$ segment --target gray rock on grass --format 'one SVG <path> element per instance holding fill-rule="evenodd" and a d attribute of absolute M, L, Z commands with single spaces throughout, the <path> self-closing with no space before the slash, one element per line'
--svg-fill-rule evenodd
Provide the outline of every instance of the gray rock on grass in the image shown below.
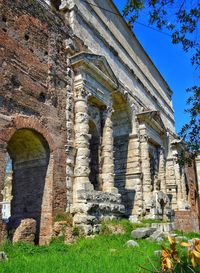
<path fill-rule="evenodd" d="M 125 246 L 130 247 L 139 247 L 139 245 L 136 241 L 132 240 L 130 240 L 126 242 Z"/>
<path fill-rule="evenodd" d="M 131 236 L 136 239 L 141 239 L 146 238 L 153 234 L 156 230 L 155 228 L 140 228 L 136 229 L 131 232 Z"/>

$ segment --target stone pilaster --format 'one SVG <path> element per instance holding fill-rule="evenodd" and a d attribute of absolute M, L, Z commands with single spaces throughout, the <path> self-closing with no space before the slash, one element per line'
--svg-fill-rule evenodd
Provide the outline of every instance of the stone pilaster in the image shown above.
<path fill-rule="evenodd" d="M 166 183 L 165 168 L 165 160 L 164 151 L 163 147 L 160 148 L 159 163 L 159 170 L 158 177 L 160 184 L 160 190 L 164 193 L 166 194 Z"/>
<path fill-rule="evenodd" d="M 151 198 L 152 194 L 151 175 L 150 168 L 150 162 L 149 151 L 148 136 L 145 134 L 144 134 L 140 136 L 140 141 L 141 147 L 140 145 L 141 151 L 141 161 L 142 165 L 143 181 L 143 198 L 144 202 L 148 202 Z"/>
<path fill-rule="evenodd" d="M 69 66 L 67 69 L 67 76 L 66 97 L 66 112 L 65 110 L 66 118 L 67 138 L 67 145 L 65 146 L 66 152 L 66 177 L 67 197 L 67 204 L 66 211 L 70 212 L 70 206 L 72 205 L 73 201 L 73 193 L 72 195 L 73 190 L 73 186 L 74 166 L 75 153 L 74 142 L 74 105 L 73 84 L 73 72 L 72 70 Z"/>
<path fill-rule="evenodd" d="M 186 185 L 185 174 L 184 169 L 185 168 L 181 167 L 182 171 L 181 169 L 181 177 L 182 191 L 183 200 L 187 201 L 188 197 L 187 199 Z"/>
<path fill-rule="evenodd" d="M 73 193 L 74 203 L 77 199 L 77 192 L 80 190 L 93 190 L 93 185 L 90 183 L 89 178 L 90 169 L 89 166 L 89 154 L 90 156 L 89 143 L 90 138 L 89 129 L 89 122 L 88 109 L 87 100 L 88 94 L 86 90 L 82 89 L 76 89 L 75 92 L 75 143 L 76 153 L 74 173 L 74 182 Z"/>
<path fill-rule="evenodd" d="M 176 181 L 178 187 L 177 194 L 177 198 L 178 200 L 176 201 L 180 202 L 183 198 L 182 184 L 180 171 L 180 167 L 178 163 L 176 162 L 176 158 L 173 159 L 174 165 L 174 169 Z"/>
<path fill-rule="evenodd" d="M 184 171 L 183 167 L 182 167 L 176 162 L 177 160 L 175 157 L 174 162 L 174 167 L 176 179 L 178 188 L 177 201 L 178 207 L 179 209 L 183 209 L 187 208 L 188 204 L 187 196 L 186 191 L 185 178 Z"/>
<path fill-rule="evenodd" d="M 175 173 L 174 165 L 174 161 L 173 157 L 169 156 L 166 160 L 166 176 L 167 194 L 170 195 L 171 195 L 171 199 L 172 209 L 176 210 L 177 208 L 177 183 Z"/>
<path fill-rule="evenodd" d="M 130 219 L 137 219 L 142 215 L 143 209 L 143 198 L 142 179 L 141 172 L 140 151 L 140 142 L 138 136 L 138 135 L 135 131 L 135 134 L 133 134 L 129 135 L 128 155 L 127 170 L 126 175 L 125 188 L 128 193 L 127 192 L 128 197 L 129 197 L 126 203 L 127 203 L 131 201 L 133 202 L 128 205 L 131 207 L 131 211 L 128 212 L 132 214 L 131 215 Z M 132 200 L 129 196 L 131 196 L 131 192 L 134 193 Z"/>
<path fill-rule="evenodd" d="M 104 192 L 109 192 L 116 193 L 118 192 L 117 188 L 114 187 L 114 171 L 113 150 L 113 137 L 112 116 L 112 110 L 113 109 L 109 108 L 104 112 L 104 124 L 102 142 L 102 151 L 101 155 L 102 163 L 101 161 L 102 169 L 102 174 L 101 174 L 103 189 Z"/>

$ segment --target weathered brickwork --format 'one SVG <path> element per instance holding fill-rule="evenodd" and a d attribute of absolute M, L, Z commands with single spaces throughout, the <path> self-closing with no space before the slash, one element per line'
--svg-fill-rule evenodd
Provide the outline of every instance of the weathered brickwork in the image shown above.
<path fill-rule="evenodd" d="M 45 214 L 40 224 L 43 228 L 40 233 L 41 240 L 46 240 L 45 237 L 51 236 L 51 225 L 53 214 L 59 211 L 63 211 L 66 206 L 66 194 L 65 169 L 66 155 L 65 151 L 66 139 L 66 118 L 65 114 L 66 106 L 66 89 L 69 79 L 66 75 L 67 73 L 67 56 L 64 50 L 64 40 L 69 37 L 66 29 L 62 28 L 63 23 L 59 15 L 52 12 L 48 6 L 43 6 L 37 1 L 0 1 L 1 10 L 0 14 L 1 18 L 0 39 L 1 69 L 1 80 L 0 103 L 1 107 L 0 126 L 1 131 L 0 135 L 1 143 L 1 185 L 3 184 L 4 178 L 5 153 L 8 149 L 14 165 L 13 188 L 12 213 L 13 217 L 21 217 L 23 209 L 29 215 L 33 210 L 37 212 L 36 218 L 41 213 Z M 39 135 L 47 144 L 41 143 L 41 147 L 47 145 L 48 147 L 43 148 L 45 155 L 37 155 L 31 154 L 31 145 L 35 146 Z M 23 155 L 26 151 L 25 144 L 29 146 L 29 155 Z M 27 198 L 28 205 L 20 201 L 20 197 L 22 200 Z M 32 130 L 37 131 L 38 136 L 32 135 Z M 23 128 L 27 128 L 27 132 L 23 132 Z M 45 149 L 49 149 L 48 154 L 46 154 Z M 41 204 L 35 204 L 36 199 Z M 29 143 L 32 137 L 33 144 Z M 36 188 L 38 184 L 40 188 Z"/>
<path fill-rule="evenodd" d="M 188 215 L 189 203 L 193 202 L 194 195 L 188 192 L 184 171 L 177 163 L 176 157 L 181 145 L 175 133 L 173 111 L 171 102 L 172 92 L 139 43 L 121 17 L 113 17 L 104 11 L 108 9 L 118 13 L 111 0 L 96 1 L 104 10 L 92 6 L 82 1 L 14 0 L 0 0 L 0 118 L 0 193 L 4 188 L 7 164 L 6 160 L 8 153 L 12 162 L 12 185 L 11 216 L 7 225 L 8 233 L 14 229 L 18 230 L 18 237 L 26 240 L 26 219 L 36 220 L 36 229 L 27 236 L 39 244 L 48 243 L 53 233 L 53 218 L 57 213 L 70 212 L 73 217 L 73 224 L 81 227 L 87 235 L 99 231 L 101 220 L 112 219 L 124 216 L 136 221 L 142 217 L 154 219 L 174 220 L 174 211 Z M 181 219 L 182 215 L 176 213 L 175 219 Z M 1 234 L 4 234 L 5 228 L 2 224 Z M 1 193 L 0 202 L 4 200 Z"/>
<path fill-rule="evenodd" d="M 197 174 L 195 166 L 195 162 L 194 162 L 190 165 L 186 165 L 185 167 L 186 183 L 186 188 L 189 204 L 190 206 L 188 211 L 187 212 L 183 211 L 176 211 L 175 214 L 175 227 L 184 231 L 194 231 L 199 232 L 200 228 L 200 206 L 199 193 L 197 179 Z"/>
<path fill-rule="evenodd" d="M 198 218 L 196 213 L 192 211 L 188 210 L 190 211 L 175 211 L 175 229 L 181 230 L 185 232 L 189 232 L 193 231 L 195 232 L 199 232 L 199 218 Z"/>

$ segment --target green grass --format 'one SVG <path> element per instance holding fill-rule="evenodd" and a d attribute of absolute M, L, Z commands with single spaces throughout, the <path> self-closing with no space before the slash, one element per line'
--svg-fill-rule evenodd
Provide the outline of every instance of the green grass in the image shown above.
<path fill-rule="evenodd" d="M 7 243 L 0 248 L 8 254 L 9 260 L 4 262 L 0 262 L 0 272 L 3 273 L 134 273 L 145 272 L 140 270 L 140 265 L 146 268 L 152 269 L 152 265 L 148 258 L 149 257 L 153 263 L 159 265 L 159 258 L 154 255 L 154 250 L 160 250 L 160 243 L 146 240 L 138 240 L 140 247 L 130 248 L 126 247 L 125 244 L 128 240 L 132 239 L 130 233 L 133 227 L 128 221 L 123 220 L 119 223 L 124 227 L 126 234 L 108 235 L 103 234 L 95 236 L 94 238 L 80 238 L 74 245 L 66 245 L 60 240 L 55 240 L 48 246 L 35 246 L 28 244 L 20 243 L 13 245 Z M 114 221 L 113 224 L 120 224 Z"/>
<path fill-rule="evenodd" d="M 59 242 L 55 241 L 48 246 L 34 246 L 26 244 L 17 244 L 13 246 L 11 244 L 7 244 L 3 247 L 4 251 L 8 254 L 9 260 L 0 263 L 0 272 L 5 273 L 65 273 L 135 273 L 139 271 L 138 264 L 149 266 L 146 255 L 153 256 L 153 251 L 160 248 L 156 243 L 145 241 L 138 241 L 141 248 L 128 248 L 124 246 L 127 240 L 132 239 L 127 235 L 111 235 L 107 236 L 97 236 L 94 238 L 83 238 L 73 245 L 69 246 Z"/>

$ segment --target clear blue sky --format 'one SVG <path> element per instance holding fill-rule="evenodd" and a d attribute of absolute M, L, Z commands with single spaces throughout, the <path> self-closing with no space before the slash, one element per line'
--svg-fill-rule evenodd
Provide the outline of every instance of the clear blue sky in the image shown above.
<path fill-rule="evenodd" d="M 189 94 L 185 92 L 186 88 L 199 84 L 198 77 L 198 72 L 192 66 L 190 62 L 190 56 L 183 51 L 180 45 L 173 45 L 171 42 L 171 38 L 163 34 L 140 25 L 135 23 L 134 29 L 134 33 L 154 63 L 165 79 L 168 83 L 174 94 L 173 97 L 173 103 L 175 114 L 176 130 L 178 134 L 183 124 L 187 122 L 188 118 L 187 114 L 183 113 L 186 106 L 186 101 Z M 113 0 L 113 1 L 120 11 L 124 8 L 125 0 Z M 139 22 L 146 23 L 144 17 L 138 19 Z"/>

